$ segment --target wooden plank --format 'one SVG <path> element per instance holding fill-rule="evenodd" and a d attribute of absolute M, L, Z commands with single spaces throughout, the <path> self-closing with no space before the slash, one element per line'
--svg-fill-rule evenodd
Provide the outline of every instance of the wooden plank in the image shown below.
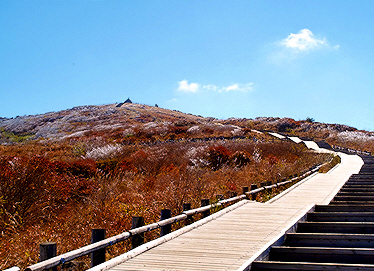
<path fill-rule="evenodd" d="M 374 196 L 342 196 L 338 195 L 334 197 L 334 201 L 354 201 L 373 202 L 374 200 Z"/>
<path fill-rule="evenodd" d="M 303 247 L 330 247 L 353 248 L 374 248 L 374 234 L 369 235 L 357 234 L 345 234 L 341 233 L 337 234 L 327 233 L 291 233 L 286 235 L 284 246 Z"/>
<path fill-rule="evenodd" d="M 361 205 L 359 206 L 364 205 L 373 205 L 374 203 L 374 201 L 349 201 L 337 200 L 333 199 L 330 203 L 332 205 Z"/>
<path fill-rule="evenodd" d="M 252 265 L 251 271 L 260 271 L 283 270 L 305 270 L 312 271 L 310 270 L 323 271 L 333 271 L 337 270 L 344 271 L 350 271 L 354 270 L 359 271 L 374 271 L 374 265 L 353 264 L 321 263 L 296 262 L 288 262 L 266 261 L 262 261 L 260 262 L 254 262 Z"/>
<path fill-rule="evenodd" d="M 20 271 L 20 268 L 16 266 L 9 268 L 2 271 Z"/>
<path fill-rule="evenodd" d="M 343 185 L 342 189 L 360 188 L 373 189 L 374 189 L 374 185 L 368 185 L 354 184 L 350 184 L 346 183 L 348 184 Z"/>
<path fill-rule="evenodd" d="M 314 262 L 319 263 L 323 262 L 328 263 L 341 263 L 364 264 L 374 264 L 374 249 L 358 248 L 332 248 L 296 247 L 272 247 L 269 260 L 273 261 L 300 262 Z"/>
<path fill-rule="evenodd" d="M 374 186 L 373 188 L 369 188 L 365 186 L 361 186 L 363 187 L 346 188 L 343 187 L 340 191 L 341 192 L 369 192 L 374 193 Z"/>
<path fill-rule="evenodd" d="M 301 233 L 321 233 L 325 232 L 332 233 L 344 233 L 367 234 L 374 234 L 374 222 L 300 222 L 298 225 L 297 231 Z"/>
<path fill-rule="evenodd" d="M 367 197 L 374 197 L 374 192 L 364 191 L 351 191 L 345 192 L 347 191 L 341 191 L 336 195 L 339 196 L 343 196 L 360 197 L 364 196 Z"/>
<path fill-rule="evenodd" d="M 340 204 L 336 204 L 334 205 L 316 205 L 315 207 L 315 211 L 318 212 L 374 212 L 374 204 L 368 205 L 370 204 L 360 205 Z"/>
<path fill-rule="evenodd" d="M 321 222 L 370 222 L 374 222 L 374 212 L 316 212 L 312 213 L 308 213 L 308 221 Z"/>
<path fill-rule="evenodd" d="M 373 181 L 365 180 L 350 180 L 345 184 L 348 185 L 366 185 L 364 186 L 369 185 L 374 185 L 374 179 Z"/>

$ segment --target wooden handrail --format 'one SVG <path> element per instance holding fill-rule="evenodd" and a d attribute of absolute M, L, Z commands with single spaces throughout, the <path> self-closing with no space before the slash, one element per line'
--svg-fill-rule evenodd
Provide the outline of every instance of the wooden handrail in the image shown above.
<path fill-rule="evenodd" d="M 371 156 L 371 152 L 358 150 L 353 149 L 339 146 L 333 145 L 332 144 L 332 148 L 335 150 L 343 151 L 344 152 L 353 153 L 366 156 Z"/>
<path fill-rule="evenodd" d="M 51 268 L 58 265 L 75 259 L 82 256 L 87 255 L 100 249 L 105 248 L 112 245 L 125 240 L 132 236 L 130 232 L 125 232 L 120 234 L 119 234 L 101 241 L 94 243 L 72 251 L 59 255 L 49 259 L 30 266 L 25 269 L 27 271 L 36 271 Z"/>

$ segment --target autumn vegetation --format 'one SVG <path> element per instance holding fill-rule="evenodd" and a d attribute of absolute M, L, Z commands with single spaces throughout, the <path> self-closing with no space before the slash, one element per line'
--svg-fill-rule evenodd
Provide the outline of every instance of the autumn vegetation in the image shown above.
<path fill-rule="evenodd" d="M 122 109 L 114 109 L 108 106 L 81 108 L 78 115 L 74 110 L 33 117 L 26 115 L 28 129 L 16 126 L 26 122 L 22 117 L 14 122 L 8 119 L 2 122 L 0 153 L 0 269 L 16 265 L 23 268 L 38 261 L 38 245 L 46 241 L 57 241 L 59 254 L 87 245 L 90 240 L 91 228 L 106 228 L 108 237 L 130 229 L 132 216 L 143 216 L 147 224 L 159 220 L 160 209 L 171 208 L 173 216 L 182 212 L 182 203 L 191 203 L 193 208 L 200 206 L 200 199 L 207 198 L 214 202 L 218 194 L 228 197 L 234 193 L 241 193 L 242 187 L 267 181 L 276 182 L 301 173 L 316 165 L 331 160 L 331 155 L 311 152 L 304 145 L 277 139 L 259 131 L 268 129 L 317 138 L 318 140 L 327 139 L 336 144 L 368 150 L 373 146 L 369 143 L 354 145 L 355 140 L 343 141 L 336 136 L 328 138 L 322 130 L 310 129 L 309 133 L 296 130 L 304 124 L 287 118 L 281 126 L 279 119 L 265 120 L 230 119 L 223 121 L 198 117 L 168 110 L 137 105 Z M 109 258 L 129 249 L 129 244 L 125 242 L 107 249 Z M 149 233 L 146 238 L 152 240 L 158 233 Z M 79 116 L 79 122 L 74 118 Z M 316 123 L 304 122 L 312 125 Z"/>

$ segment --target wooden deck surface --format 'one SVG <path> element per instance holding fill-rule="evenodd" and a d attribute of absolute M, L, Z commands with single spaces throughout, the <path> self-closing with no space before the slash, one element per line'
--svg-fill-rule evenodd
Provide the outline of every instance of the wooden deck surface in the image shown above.
<path fill-rule="evenodd" d="M 338 167 L 326 174 L 317 174 L 301 182 L 265 204 L 251 201 L 231 211 L 176 238 L 151 249 L 110 269 L 114 271 L 145 270 L 191 270 L 237 270 L 270 242 L 296 220 L 303 215 L 312 204 L 327 204 L 351 175 L 358 172 L 363 163 L 360 157 L 353 155 L 341 154 L 342 162 Z"/>

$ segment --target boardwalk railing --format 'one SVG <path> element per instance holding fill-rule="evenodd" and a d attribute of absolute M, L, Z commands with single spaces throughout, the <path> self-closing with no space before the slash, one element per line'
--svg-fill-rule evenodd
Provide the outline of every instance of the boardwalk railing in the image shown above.
<path fill-rule="evenodd" d="M 342 147 L 338 146 L 332 145 L 332 147 L 334 150 L 346 153 L 356 154 L 358 155 L 371 156 L 371 153 L 366 151 L 357 150 L 349 148 Z"/>
<path fill-rule="evenodd" d="M 228 199 L 219 200 L 218 202 L 194 209 L 184 211 L 179 215 L 169 218 L 144 226 L 138 227 L 106 239 L 102 240 L 72 251 L 59 255 L 27 267 L 25 271 L 38 271 L 55 267 L 59 265 L 73 260 L 79 257 L 84 256 L 113 245 L 119 242 L 121 242 L 149 231 L 170 225 L 177 222 L 189 219 L 192 216 L 196 214 L 210 212 L 210 210 L 216 210 L 220 207 L 224 207 L 230 204 L 244 199 L 248 199 L 252 200 L 255 199 L 257 194 L 264 191 L 294 183 L 318 171 L 323 166 L 331 162 L 332 161 L 319 165 L 313 168 L 299 176 L 294 176 L 293 178 L 273 184 L 269 183 L 262 183 L 261 187 L 257 188 L 257 185 L 252 185 L 250 191 L 248 191 L 248 187 L 243 187 L 243 194 L 238 196 L 232 197 Z M 17 270 L 7 270 L 10 271 L 19 271 Z"/>
<path fill-rule="evenodd" d="M 18 267 L 13 267 L 9 268 L 2 271 L 20 271 L 20 268 Z"/>
<path fill-rule="evenodd" d="M 87 255 L 96 251 L 126 240 L 133 236 L 141 234 L 152 230 L 184 220 L 186 220 L 189 216 L 209 211 L 214 208 L 220 207 L 245 198 L 248 197 L 244 194 L 235 197 L 219 201 L 216 203 L 182 212 L 181 214 L 164 220 L 137 228 L 128 231 L 89 245 L 83 247 L 60 255 L 54 257 L 49 259 L 30 266 L 26 268 L 26 271 L 37 271 L 51 268 L 75 259 L 79 257 Z"/>

